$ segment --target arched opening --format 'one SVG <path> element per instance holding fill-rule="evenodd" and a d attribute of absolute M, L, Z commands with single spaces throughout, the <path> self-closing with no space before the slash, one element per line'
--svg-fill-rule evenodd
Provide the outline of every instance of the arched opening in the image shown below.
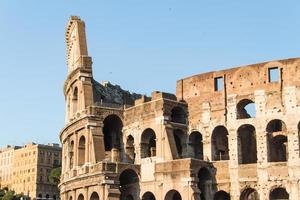
<path fill-rule="evenodd" d="M 105 118 L 104 123 L 103 131 L 104 135 L 105 149 L 105 151 L 109 151 L 113 148 L 115 148 L 120 149 L 121 145 L 120 143 L 122 132 L 121 133 L 123 126 L 121 119 L 116 115 L 109 115 L 109 116 Z"/>
<path fill-rule="evenodd" d="M 247 124 L 248 125 L 244 125 L 240 126 L 237 132 L 238 132 L 238 156 L 239 164 L 243 164 L 256 163 L 257 161 L 257 151 L 256 136 L 255 127 L 251 125 Z"/>
<path fill-rule="evenodd" d="M 81 194 L 79 195 L 77 200 L 84 200 L 84 198 L 83 194 Z"/>
<path fill-rule="evenodd" d="M 213 130 L 212 137 L 212 160 L 214 161 L 225 160 L 229 160 L 229 156 L 228 141 L 228 133 L 227 129 L 223 126 L 218 126 Z"/>
<path fill-rule="evenodd" d="M 179 192 L 175 190 L 170 190 L 166 195 L 164 200 L 182 200 L 181 196 Z"/>
<path fill-rule="evenodd" d="M 70 169 L 72 169 L 74 165 L 74 142 L 73 139 L 70 143 L 69 150 L 69 163 L 70 161 L 69 166 L 70 164 Z"/>
<path fill-rule="evenodd" d="M 214 198 L 213 200 L 230 200 L 230 194 L 226 193 L 228 192 L 223 191 L 219 191 L 215 193 Z"/>
<path fill-rule="evenodd" d="M 46 194 L 45 198 L 48 199 L 49 199 L 50 195 L 49 197 L 49 194 Z"/>
<path fill-rule="evenodd" d="M 255 118 L 256 115 L 255 104 L 252 100 L 248 99 L 244 99 L 238 102 L 236 109 L 237 109 L 237 119 L 244 119 L 251 118 Z"/>
<path fill-rule="evenodd" d="M 139 185 L 139 178 L 135 171 L 131 169 L 126 169 L 128 170 L 125 170 L 121 173 L 119 178 L 120 186 L 120 190 L 121 194 L 120 196 L 120 200 L 135 200 L 139 198 L 139 194 L 140 190 Z"/>
<path fill-rule="evenodd" d="M 38 195 L 38 199 L 42 199 L 42 194 L 40 192 Z"/>
<path fill-rule="evenodd" d="M 199 182 L 198 183 L 198 187 L 200 190 L 200 199 L 203 200 L 208 200 L 213 199 L 212 196 L 213 192 L 214 194 L 213 181 L 212 176 L 210 172 L 207 168 L 204 167 L 200 169 L 198 173 L 198 178 Z"/>
<path fill-rule="evenodd" d="M 154 131 L 150 128 L 149 128 L 145 130 L 144 130 L 141 137 L 141 158 L 151 157 L 156 156 L 156 135 Z"/>
<path fill-rule="evenodd" d="M 72 101 L 73 113 L 74 115 L 77 111 L 78 107 L 78 89 L 79 88 L 75 87 L 73 92 Z"/>
<path fill-rule="evenodd" d="M 186 150 L 186 135 L 183 131 L 179 129 L 175 129 L 173 132 L 175 142 L 178 156 L 178 158 L 182 158 L 184 157 L 184 153 Z"/>
<path fill-rule="evenodd" d="M 156 199 L 153 193 L 148 191 L 149 192 L 144 193 L 143 197 L 142 195 L 142 200 L 156 200 Z"/>
<path fill-rule="evenodd" d="M 248 189 L 244 189 L 242 193 L 241 192 L 240 200 L 259 200 L 259 196 L 257 191 L 255 189 L 251 188 L 246 188 Z"/>
<path fill-rule="evenodd" d="M 85 163 L 85 157 L 86 141 L 84 136 L 81 136 L 79 141 L 78 148 L 78 165 L 81 166 Z"/>
<path fill-rule="evenodd" d="M 126 145 L 126 153 L 127 159 L 130 163 L 134 163 L 135 159 L 135 155 L 134 140 L 133 136 L 129 135 L 127 138 Z"/>
<path fill-rule="evenodd" d="M 185 110 L 181 107 L 180 106 L 176 106 L 172 109 L 171 114 L 171 122 L 179 123 L 184 124 L 186 124 L 186 116 L 187 118 Z"/>
<path fill-rule="evenodd" d="M 98 193 L 97 192 L 93 192 L 90 198 L 90 200 L 99 200 L 100 199 Z"/>
<path fill-rule="evenodd" d="M 272 200 L 287 200 L 289 199 L 289 195 L 286 190 L 285 188 L 279 187 L 280 188 L 276 188 L 270 192 L 269 199 Z"/>
<path fill-rule="evenodd" d="M 189 144 L 192 149 L 193 157 L 194 158 L 198 159 L 203 160 L 203 147 L 202 136 L 200 132 L 196 131 L 195 131 L 191 133 L 189 137 Z"/>
<path fill-rule="evenodd" d="M 281 120 L 278 119 L 274 119 L 269 122 L 266 129 L 267 133 L 268 155 L 268 161 L 271 162 L 283 162 L 287 161 L 288 155 L 288 147 L 287 149 L 288 144 L 287 140 L 286 131 L 287 131 L 285 123 Z"/>

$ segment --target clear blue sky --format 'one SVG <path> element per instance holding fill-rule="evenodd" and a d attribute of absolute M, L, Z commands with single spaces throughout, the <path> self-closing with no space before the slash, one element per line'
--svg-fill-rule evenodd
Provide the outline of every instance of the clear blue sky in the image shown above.
<path fill-rule="evenodd" d="M 96 80 L 108 80 L 119 85 L 128 90 L 150 95 L 152 90 L 175 92 L 175 84 L 178 79 L 198 73 L 269 60 L 300 56 L 300 1 L 269 1 L 265 0 L 237 1 L 221 0 L 217 1 L 183 0 L 172 1 L 164 0 L 124 0 L 86 1 L 80 0 L 24 1 L 0 0 L 0 67 L 1 71 L 0 86 L 1 93 L 0 97 L 0 146 L 8 144 L 17 144 L 21 145 L 31 141 L 42 143 L 53 142 L 58 142 L 58 135 L 64 124 L 64 100 L 62 88 L 66 74 L 65 45 L 64 36 L 66 23 L 70 15 L 79 15 L 86 22 L 89 52 L 93 59 L 94 76 Z"/>

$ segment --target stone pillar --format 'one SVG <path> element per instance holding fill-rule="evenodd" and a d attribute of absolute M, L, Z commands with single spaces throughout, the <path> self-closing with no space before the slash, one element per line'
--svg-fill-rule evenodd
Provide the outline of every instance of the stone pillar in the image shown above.
<path fill-rule="evenodd" d="M 91 151 L 90 158 L 90 162 L 95 163 L 96 163 L 105 159 L 105 149 L 104 136 L 102 132 L 103 123 L 100 124 L 100 126 L 91 126 L 89 127 L 91 138 L 91 144 L 92 146 L 90 150 Z M 100 123 L 100 122 L 96 122 L 99 123 Z"/>
<path fill-rule="evenodd" d="M 116 148 L 112 148 L 111 153 L 111 161 L 114 162 L 120 162 L 120 150 Z"/>
<path fill-rule="evenodd" d="M 85 161 L 84 165 L 87 165 L 85 164 L 90 163 L 90 150 L 91 142 L 89 141 L 91 141 L 90 137 L 91 139 L 90 129 L 87 127 L 86 126 L 85 133 L 86 142 L 85 147 Z"/>
<path fill-rule="evenodd" d="M 254 92 L 255 100 L 256 117 L 255 120 L 256 124 L 255 125 L 256 132 L 257 154 L 257 191 L 259 195 L 260 199 L 268 199 L 269 188 L 267 188 L 268 178 L 267 168 L 268 166 L 268 151 L 266 125 L 266 98 L 265 91 L 263 90 L 257 90 Z"/>
<path fill-rule="evenodd" d="M 229 166 L 230 184 L 231 185 L 230 189 L 231 199 L 234 200 L 239 200 L 240 192 L 239 182 L 238 167 L 238 157 L 237 137 L 236 130 L 234 129 L 229 129 L 229 133 L 228 138 L 230 152 L 229 153 L 230 158 L 229 162 Z"/>
<path fill-rule="evenodd" d="M 73 155 L 74 159 L 73 168 L 78 166 L 78 147 L 79 143 L 78 139 L 78 135 L 79 134 L 75 133 L 74 142 L 74 153 Z"/>
<path fill-rule="evenodd" d="M 84 187 L 84 200 L 89 200 L 88 191 L 88 187 Z"/>
<path fill-rule="evenodd" d="M 234 200 L 238 200 L 240 195 L 239 179 L 238 168 L 238 150 L 237 129 L 237 122 L 236 118 L 237 118 L 236 112 L 237 98 L 236 100 L 237 95 L 235 94 L 231 94 L 233 95 L 228 95 L 227 102 L 227 122 L 226 127 L 228 131 L 228 137 L 229 159 L 229 165 L 230 185 L 231 185 L 230 190 L 231 199 Z"/>
<path fill-rule="evenodd" d="M 76 192 L 75 188 L 73 191 L 72 189 L 72 200 L 77 200 Z M 69 199 L 68 198 L 68 200 L 69 200 Z"/>

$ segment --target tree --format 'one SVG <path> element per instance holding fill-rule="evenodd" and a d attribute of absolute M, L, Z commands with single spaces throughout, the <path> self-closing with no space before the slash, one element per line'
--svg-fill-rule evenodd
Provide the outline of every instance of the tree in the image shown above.
<path fill-rule="evenodd" d="M 14 196 L 15 192 L 10 190 L 6 192 L 2 199 L 3 200 L 10 200 L 14 199 Z"/>
<path fill-rule="evenodd" d="M 49 178 L 50 183 L 51 183 L 58 186 L 59 182 L 60 184 L 61 171 L 61 167 L 56 168 L 52 169 L 50 173 Z"/>
<path fill-rule="evenodd" d="M 25 199 L 23 198 L 25 197 L 23 193 L 19 194 L 15 194 L 15 191 L 11 190 L 10 190 L 6 187 L 2 189 L 0 187 L 0 200 L 20 200 L 21 198 Z"/>

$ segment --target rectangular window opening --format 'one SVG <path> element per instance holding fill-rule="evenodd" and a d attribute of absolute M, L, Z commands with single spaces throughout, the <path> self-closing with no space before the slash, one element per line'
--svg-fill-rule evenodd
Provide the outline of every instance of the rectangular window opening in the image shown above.
<path fill-rule="evenodd" d="M 269 80 L 270 84 L 272 82 L 278 82 L 279 80 L 279 76 L 280 78 L 279 73 L 279 68 L 277 67 L 271 67 L 273 68 L 269 68 L 268 71 Z"/>
<path fill-rule="evenodd" d="M 215 91 L 222 91 L 223 89 L 223 77 L 217 77 L 214 79 L 214 83 Z"/>

